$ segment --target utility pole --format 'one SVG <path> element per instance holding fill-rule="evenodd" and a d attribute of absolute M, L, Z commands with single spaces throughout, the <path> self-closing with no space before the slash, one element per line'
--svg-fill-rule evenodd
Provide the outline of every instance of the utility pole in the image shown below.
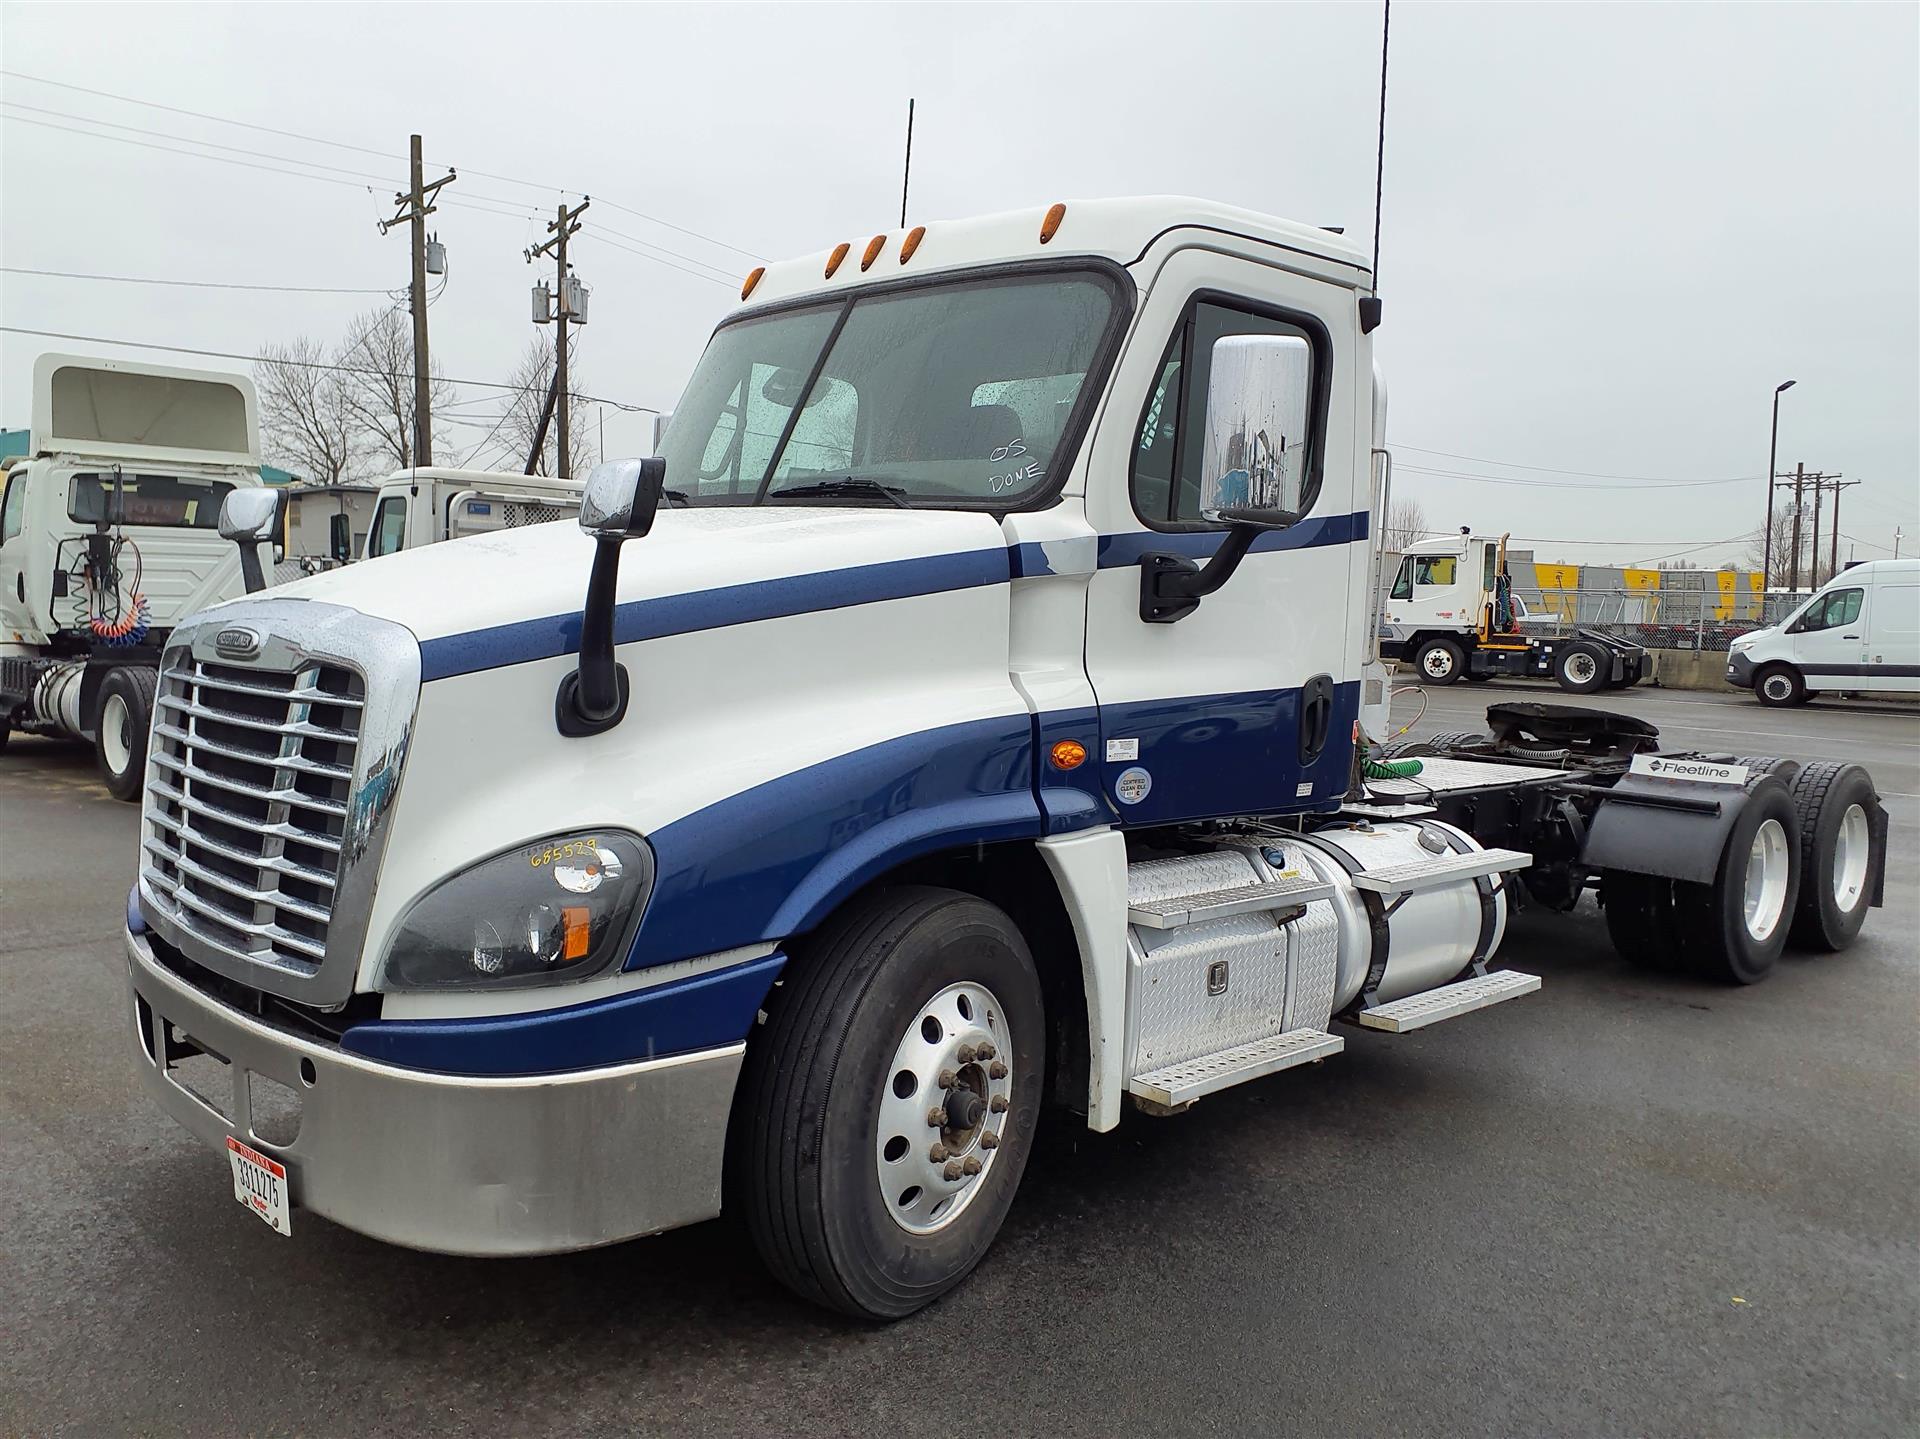
<path fill-rule="evenodd" d="M 554 393 L 556 414 L 557 476 L 563 479 L 571 476 L 570 443 L 570 398 L 567 379 L 569 322 L 575 318 L 574 293 L 576 287 L 569 282 L 566 241 L 580 229 L 579 217 L 590 206 L 590 197 L 583 196 L 581 203 L 571 209 L 562 201 L 558 206 L 556 220 L 548 224 L 549 239 L 525 253 L 529 262 L 550 254 L 557 262 L 553 319 L 556 324 Z"/>
<path fill-rule="evenodd" d="M 1804 478 L 1804 462 L 1798 462 L 1796 466 L 1794 482 L 1794 511 L 1791 538 L 1792 551 L 1791 555 L 1789 589 L 1790 593 L 1798 591 Z"/>
<path fill-rule="evenodd" d="M 1840 537 L 1840 513 L 1841 493 L 1843 489 L 1862 483 L 1858 481 L 1842 481 L 1836 477 L 1832 486 L 1835 498 L 1830 549 L 1829 579 L 1839 572 L 1838 557 L 1838 541 Z"/>
<path fill-rule="evenodd" d="M 428 270 L 425 219 L 436 210 L 432 201 L 439 190 L 457 177 L 451 167 L 445 176 L 429 185 L 423 183 L 422 136 L 415 134 L 410 137 L 410 190 L 395 195 L 395 205 L 402 208 L 390 219 L 378 223 L 382 235 L 402 223 L 410 224 L 411 246 L 411 273 L 410 288 L 414 357 L 414 424 L 413 463 L 415 467 L 431 466 L 431 410 L 426 284 Z"/>
<path fill-rule="evenodd" d="M 1812 547 L 1809 556 L 1809 577 L 1817 588 L 1820 510 L 1824 490 L 1830 485 L 1836 485 L 1842 477 L 1841 473 L 1805 472 L 1804 462 L 1799 462 L 1791 475 L 1777 483 L 1776 488 L 1792 488 L 1794 495 L 1794 512 L 1791 533 L 1792 552 L 1789 563 L 1789 591 L 1798 592 L 1800 577 L 1800 562 L 1805 488 L 1809 485 L 1813 487 L 1815 507 Z"/>

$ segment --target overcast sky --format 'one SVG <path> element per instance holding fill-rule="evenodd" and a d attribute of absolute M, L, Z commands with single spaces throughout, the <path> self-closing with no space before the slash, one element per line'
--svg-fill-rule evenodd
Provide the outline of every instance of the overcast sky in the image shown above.
<path fill-rule="evenodd" d="M 577 359 L 592 394 L 667 409 L 754 259 L 816 250 L 896 223 L 905 99 L 918 97 L 911 218 L 917 222 L 1105 194 L 1190 192 L 1364 235 L 1370 230 L 1379 31 L 1378 6 L 647 7 L 258 5 L 233 7 L 0 6 L 0 259 L 8 267 L 183 280 L 373 289 L 406 284 L 406 240 L 374 229 L 404 177 L 408 133 L 422 131 L 429 160 L 461 169 L 436 224 L 452 273 L 431 314 L 435 358 L 457 379 L 504 380 L 529 339 L 527 246 L 561 198 L 596 197 L 573 253 L 594 297 Z M 1913 6 L 1402 5 L 1394 11 L 1379 335 L 1402 493 L 1418 495 L 1433 526 L 1513 530 L 1546 558 L 1612 562 L 1735 558 L 1762 517 L 1770 394 L 1785 378 L 1779 460 L 1846 473 L 1842 554 L 1920 553 L 1920 10 Z M 0 324 L 241 353 L 304 333 L 330 342 L 376 296 L 171 288 L 0 273 Z M 26 425 L 34 355 L 91 346 L 0 333 L 0 426 Z M 647 452 L 647 418 L 604 409 L 608 452 Z M 464 389 L 459 441 L 478 444 L 498 407 L 497 392 Z M 327 146 L 128 102 L 141 99 L 335 143 Z"/>

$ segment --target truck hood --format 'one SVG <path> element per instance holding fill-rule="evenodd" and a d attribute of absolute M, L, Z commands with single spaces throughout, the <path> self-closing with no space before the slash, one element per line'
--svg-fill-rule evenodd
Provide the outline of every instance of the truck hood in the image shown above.
<path fill-rule="evenodd" d="M 1007 544 L 996 521 L 974 512 L 785 506 L 661 509 L 648 536 L 628 541 L 622 550 L 618 590 L 619 604 L 714 591 L 717 604 L 726 590 L 804 576 L 842 576 L 844 584 L 828 578 L 805 607 L 823 609 L 884 597 L 871 591 L 876 580 L 896 593 L 913 592 L 916 567 L 958 574 L 974 583 L 1008 578 Z M 402 624 L 423 643 L 550 619 L 560 626 L 577 621 L 592 561 L 594 542 L 571 520 L 464 538 L 363 562 L 275 588 L 265 598 L 326 601 Z M 972 555 L 978 562 L 955 567 L 940 560 Z"/>

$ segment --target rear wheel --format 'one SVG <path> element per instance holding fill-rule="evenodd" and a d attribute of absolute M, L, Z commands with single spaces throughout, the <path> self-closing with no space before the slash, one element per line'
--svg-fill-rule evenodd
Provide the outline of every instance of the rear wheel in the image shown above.
<path fill-rule="evenodd" d="M 1800 881 L 1798 820 L 1788 792 L 1777 780 L 1763 779 L 1754 785 L 1728 836 L 1715 879 L 1709 884 L 1679 883 L 1674 886 L 1675 913 L 1684 946 L 1704 976 L 1738 984 L 1756 983 L 1772 969 L 1786 942 Z"/>
<path fill-rule="evenodd" d="M 96 761 L 111 796 L 129 802 L 139 797 L 143 781 L 154 699 L 157 688 L 157 671 L 147 667 L 125 666 L 111 670 L 102 682 L 95 726 Z"/>
<path fill-rule="evenodd" d="M 1563 689 L 1576 693 L 1593 693 L 1608 686 L 1610 668 L 1605 654 L 1593 645 L 1578 643 L 1561 650 L 1556 658 L 1555 673 L 1557 681 Z"/>
<path fill-rule="evenodd" d="M 1868 772 L 1859 765 L 1822 762 L 1805 765 L 1796 777 L 1791 793 L 1800 828 L 1801 887 L 1789 935 L 1796 947 L 1834 953 L 1851 945 L 1872 902 L 1872 890 L 1877 868 L 1871 816 L 1879 800 Z"/>
<path fill-rule="evenodd" d="M 1043 1000 L 1039 980 L 1022 936 L 1003 912 L 978 898 L 948 890 L 904 886 L 877 894 L 841 914 L 799 951 L 768 1004 L 768 1020 L 750 1042 L 730 1139 L 730 1196 L 742 1205 L 756 1246 L 775 1276 L 804 1297 L 857 1317 L 887 1321 L 913 1313 L 959 1283 L 982 1258 L 1004 1220 L 1029 1154 L 1043 1090 L 1045 1055 Z"/>
<path fill-rule="evenodd" d="M 1423 642 L 1416 653 L 1415 666 L 1423 682 L 1438 685 L 1452 684 L 1461 677 L 1466 667 L 1463 649 L 1451 639 L 1434 638 Z"/>
<path fill-rule="evenodd" d="M 1784 707 L 1802 703 L 1808 697 L 1804 682 L 1798 671 L 1783 663 L 1764 667 L 1755 678 L 1754 692 L 1761 704 L 1772 707 Z"/>

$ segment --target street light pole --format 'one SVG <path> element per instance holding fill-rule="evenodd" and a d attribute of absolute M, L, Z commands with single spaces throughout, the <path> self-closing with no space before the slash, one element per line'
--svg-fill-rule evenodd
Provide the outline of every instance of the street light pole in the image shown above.
<path fill-rule="evenodd" d="M 1790 378 L 1776 387 L 1773 396 L 1769 460 L 1765 491 L 1766 510 L 1763 549 L 1763 569 L 1760 601 L 1761 612 L 1758 617 L 1764 621 L 1766 598 L 1771 576 L 1770 570 L 1772 546 L 1774 508 L 1773 499 L 1777 453 L 1777 441 L 1779 400 L 1781 393 L 1798 383 Z"/>

